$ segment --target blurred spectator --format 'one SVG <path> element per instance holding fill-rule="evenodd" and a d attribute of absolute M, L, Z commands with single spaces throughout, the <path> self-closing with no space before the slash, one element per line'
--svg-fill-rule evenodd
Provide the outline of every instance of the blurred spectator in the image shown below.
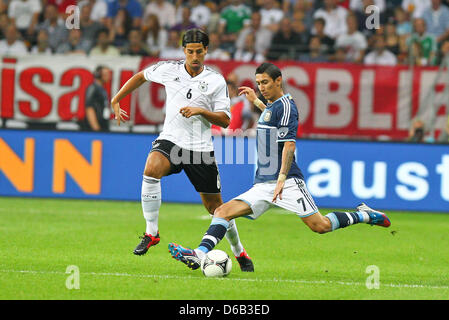
<path fill-rule="evenodd" d="M 139 56 L 149 56 L 151 55 L 150 51 L 143 41 L 142 34 L 140 29 L 134 28 L 135 29 L 131 29 L 128 35 L 128 41 L 127 45 L 123 48 L 121 53 L 124 55 Z"/>
<path fill-rule="evenodd" d="M 82 41 L 85 42 L 88 52 L 95 44 L 95 39 L 97 34 L 99 30 L 103 28 L 102 24 L 91 19 L 91 15 L 92 7 L 88 5 L 81 7 L 80 20 L 80 28 L 82 32 Z"/>
<path fill-rule="evenodd" d="M 328 62 L 329 60 L 327 56 L 323 50 L 323 46 L 322 45 L 319 37 L 315 36 L 311 37 L 311 38 L 309 42 L 309 52 L 307 53 L 303 53 L 297 58 L 301 62 Z"/>
<path fill-rule="evenodd" d="M 313 27 L 314 20 L 313 15 L 313 1 L 309 0 L 297 0 L 299 1 L 294 0 L 293 7 L 293 13 L 292 17 L 294 21 L 296 16 L 300 13 L 302 14 L 302 20 L 307 30 L 311 30 Z M 287 14 L 284 9 L 284 15 L 288 16 L 288 14 Z"/>
<path fill-rule="evenodd" d="M 109 33 L 108 29 L 104 28 L 99 31 L 96 37 L 96 46 L 90 51 L 89 55 L 92 56 L 118 56 L 120 55 L 120 51 L 114 46 L 110 44 L 110 40 Z"/>
<path fill-rule="evenodd" d="M 427 32 L 435 37 L 438 43 L 439 43 L 446 39 L 449 35 L 449 8 L 441 4 L 442 0 L 432 0 L 431 7 L 426 9 L 423 13 L 422 18 L 425 20 L 427 28 Z"/>
<path fill-rule="evenodd" d="M 431 5 L 431 0 L 403 0 L 402 3 L 402 7 L 405 11 L 409 13 L 411 17 L 416 18 L 420 18 L 426 9 L 430 7 Z"/>
<path fill-rule="evenodd" d="M 140 2 L 137 0 L 108 0 L 107 5 L 108 3 L 108 7 L 107 24 L 110 28 L 113 24 L 113 20 L 117 19 L 118 13 L 122 10 L 120 9 L 125 9 L 128 13 L 131 18 L 132 23 L 132 27 L 140 27 L 141 19 L 143 15 L 143 11 Z"/>
<path fill-rule="evenodd" d="M 107 4 L 105 0 L 88 0 L 90 5 L 92 6 L 91 12 L 91 16 L 90 16 L 93 21 L 96 21 L 104 25 L 106 24 L 106 19 L 108 11 L 108 9 Z"/>
<path fill-rule="evenodd" d="M 284 16 L 284 12 L 279 8 L 275 5 L 278 3 L 274 0 L 264 0 L 263 6 L 260 10 L 261 15 L 262 19 L 261 20 L 261 24 L 262 26 L 267 28 L 274 33 L 278 31 L 279 29 L 279 24 Z"/>
<path fill-rule="evenodd" d="M 86 89 L 85 106 L 85 118 L 81 121 L 79 123 L 81 130 L 90 131 L 109 131 L 109 120 L 110 116 L 108 92 L 104 89 L 104 85 L 111 80 L 111 70 L 103 66 L 98 66 L 94 73 L 94 82 Z"/>
<path fill-rule="evenodd" d="M 185 57 L 183 48 L 181 45 L 180 39 L 181 39 L 177 31 L 173 30 L 170 30 L 169 35 L 169 39 L 166 47 L 162 49 L 160 53 L 159 58 L 167 60 L 175 60 L 184 59 Z"/>
<path fill-rule="evenodd" d="M 250 8 L 243 4 L 241 0 L 231 0 L 229 5 L 224 8 L 221 12 L 221 16 L 219 28 L 219 33 L 221 36 L 222 47 L 226 49 L 232 53 L 235 49 L 235 43 L 237 39 L 239 33 L 246 25 L 250 24 L 251 12 Z"/>
<path fill-rule="evenodd" d="M 47 5 L 51 4 L 56 6 L 58 12 L 58 16 L 64 20 L 67 14 L 66 12 L 68 7 L 71 6 L 75 6 L 77 5 L 77 1 L 75 0 L 47 0 Z"/>
<path fill-rule="evenodd" d="M 164 0 L 151 0 L 148 4 L 145 9 L 144 20 L 151 14 L 157 15 L 160 25 L 164 28 L 168 29 L 172 27 L 176 24 L 176 11 L 174 5 L 168 1 Z"/>
<path fill-rule="evenodd" d="M 365 36 L 358 30 L 358 26 L 357 19 L 355 15 L 352 14 L 347 17 L 347 32 L 341 35 L 337 38 L 335 46 L 338 48 L 343 48 L 345 51 L 347 56 L 346 59 L 349 62 L 361 63 L 363 60 L 365 51 L 368 46 Z"/>
<path fill-rule="evenodd" d="M 237 50 L 242 49 L 244 47 L 247 35 L 251 33 L 255 35 L 255 51 L 260 54 L 265 55 L 271 44 L 272 34 L 270 30 L 266 28 L 261 26 L 261 16 L 260 12 L 254 12 L 251 16 L 251 23 L 241 31 L 239 35 L 237 40 L 236 45 Z"/>
<path fill-rule="evenodd" d="M 20 33 L 21 33 L 23 38 L 29 40 L 33 40 L 34 35 L 36 27 L 38 23 L 38 17 L 42 10 L 41 4 L 39 0 L 11 0 L 8 7 L 8 14 L 11 23 L 15 25 Z"/>
<path fill-rule="evenodd" d="M 426 32 L 426 24 L 424 20 L 420 18 L 416 18 L 414 22 L 414 33 L 408 38 L 407 42 L 408 46 L 412 48 L 413 57 L 415 60 L 415 64 L 420 65 L 434 65 L 437 48 L 437 44 L 436 40 L 434 36 L 430 35 Z"/>
<path fill-rule="evenodd" d="M 438 64 L 441 65 L 444 61 L 446 64 L 446 66 L 449 66 L 449 40 L 446 40 L 441 46 L 438 57 Z"/>
<path fill-rule="evenodd" d="M 23 41 L 19 39 L 19 32 L 14 24 L 10 24 L 5 31 L 5 39 L 0 41 L 0 56 L 15 56 L 26 55 L 28 52 L 26 47 Z"/>
<path fill-rule="evenodd" d="M 58 15 L 57 5 L 52 4 L 48 4 L 45 8 L 44 16 L 45 20 L 40 24 L 38 26 L 38 30 L 42 29 L 46 30 L 49 36 L 49 43 L 51 48 L 54 53 L 59 45 L 66 41 L 68 37 L 68 30 L 65 26 L 64 22 Z"/>
<path fill-rule="evenodd" d="M 397 7 L 394 11 L 397 28 L 396 26 L 397 34 L 400 36 L 408 35 L 412 33 L 412 23 L 409 21 L 407 12 L 401 7 Z"/>
<path fill-rule="evenodd" d="M 174 25 L 171 29 L 180 33 L 180 37 L 181 39 L 183 35 L 187 30 L 198 27 L 195 23 L 190 20 L 191 15 L 191 11 L 189 7 L 185 6 L 181 8 L 182 14 L 182 21 Z"/>
<path fill-rule="evenodd" d="M 293 13 L 292 24 L 292 30 L 299 35 L 300 39 L 300 43 L 298 45 L 298 50 L 302 52 L 307 52 L 308 50 L 308 43 L 310 38 L 310 34 L 308 31 L 304 22 L 304 13 L 301 11 L 296 11 Z"/>
<path fill-rule="evenodd" d="M 208 60 L 215 60 L 228 61 L 232 58 L 231 57 L 229 52 L 221 48 L 220 47 L 220 38 L 218 34 L 218 33 L 213 32 L 215 33 L 209 33 L 209 39 L 208 52 L 206 56 L 207 61 Z"/>
<path fill-rule="evenodd" d="M 319 38 L 322 48 L 324 54 L 333 53 L 335 42 L 335 40 L 331 38 L 324 33 L 325 28 L 325 24 L 326 22 L 324 18 L 316 18 L 314 21 L 314 36 Z M 309 45 L 310 47 L 310 42 Z"/>
<path fill-rule="evenodd" d="M 367 1 L 361 0 L 350 0 L 349 7 L 350 10 L 353 11 L 357 11 L 361 12 L 365 11 L 366 7 L 365 2 Z M 380 12 L 384 12 L 386 8 L 386 5 L 385 0 L 375 0 L 369 5 L 374 5 L 378 8 Z"/>
<path fill-rule="evenodd" d="M 0 15 L 5 14 L 3 13 L 7 13 L 8 5 L 8 0 L 0 0 Z"/>
<path fill-rule="evenodd" d="M 396 29 L 396 25 L 391 22 L 386 25 L 385 30 L 385 44 L 386 48 L 394 54 L 396 55 L 399 54 L 399 48 L 400 38 L 397 34 Z"/>
<path fill-rule="evenodd" d="M 411 127 L 409 131 L 409 135 L 407 140 L 410 142 L 424 142 L 424 138 L 425 132 L 424 122 L 418 118 L 416 118 L 412 120 L 412 122 Z"/>
<path fill-rule="evenodd" d="M 157 57 L 162 49 L 166 46 L 168 39 L 168 33 L 159 23 L 158 17 L 154 14 L 149 14 L 143 24 L 142 31 L 142 35 L 150 51 L 151 55 Z"/>
<path fill-rule="evenodd" d="M 58 47 L 56 51 L 56 53 L 61 54 L 75 54 L 86 55 L 88 51 L 89 47 L 88 43 L 84 41 L 82 41 L 82 33 L 80 29 L 71 29 L 69 33 L 68 40 L 65 42 L 61 43 Z"/>
<path fill-rule="evenodd" d="M 191 10 L 190 20 L 195 22 L 198 26 L 198 27 L 203 29 L 206 30 L 208 24 L 210 19 L 211 13 L 209 8 L 203 4 L 202 4 L 200 0 L 189 0 L 189 3 Z"/>
<path fill-rule="evenodd" d="M 346 18 L 348 14 L 348 11 L 342 7 L 337 6 L 337 0 L 324 0 L 324 7 L 317 10 L 314 14 L 314 18 L 322 18 L 326 21 L 324 33 L 335 40 L 339 35 L 345 34 L 347 31 Z"/>
<path fill-rule="evenodd" d="M 264 55 L 260 53 L 257 53 L 255 49 L 255 37 L 253 33 L 249 33 L 246 37 L 244 47 L 240 49 L 237 49 L 234 55 L 234 60 L 239 61 L 248 62 L 253 61 L 258 63 L 262 63 L 265 59 Z"/>
<path fill-rule="evenodd" d="M 7 26 L 10 24 L 9 18 L 7 14 L 5 13 L 0 13 L 0 40 L 5 39 L 5 35 Z"/>
<path fill-rule="evenodd" d="M 123 9 L 119 9 L 111 27 L 110 28 L 110 35 L 109 33 L 111 43 L 118 48 L 123 48 L 127 44 L 129 31 L 132 29 L 132 19 L 127 10 Z"/>
<path fill-rule="evenodd" d="M 208 33 L 211 33 L 218 32 L 219 28 L 220 20 L 220 15 L 219 11 L 218 6 L 215 2 L 210 1 L 206 1 L 206 5 L 209 9 L 211 14 L 207 28 Z"/>
<path fill-rule="evenodd" d="M 393 66 L 397 64 L 397 59 L 395 55 L 390 51 L 386 49 L 386 45 L 385 40 L 383 36 L 377 36 L 375 42 L 375 49 L 365 56 L 364 63 L 367 65 L 374 65 Z"/>
<path fill-rule="evenodd" d="M 42 29 L 38 32 L 37 37 L 37 43 L 32 47 L 31 52 L 33 54 L 37 54 L 52 55 L 52 51 L 49 44 L 49 37 L 48 32 L 44 29 Z"/>
<path fill-rule="evenodd" d="M 267 60 L 279 60 L 294 59 L 299 51 L 302 45 L 300 36 L 292 30 L 291 22 L 289 18 L 286 17 L 281 20 L 280 29 L 273 37 L 271 45 L 267 55 Z"/>
<path fill-rule="evenodd" d="M 347 56 L 346 51 L 342 48 L 336 48 L 333 57 L 333 61 L 336 63 L 347 63 Z"/>

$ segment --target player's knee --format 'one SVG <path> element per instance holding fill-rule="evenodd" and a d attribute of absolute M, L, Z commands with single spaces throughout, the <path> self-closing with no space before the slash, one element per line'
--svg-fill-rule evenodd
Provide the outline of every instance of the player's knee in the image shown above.
<path fill-rule="evenodd" d="M 164 176 L 163 175 L 161 171 L 157 166 L 158 165 L 149 164 L 145 167 L 144 171 L 144 175 L 150 177 L 158 179 L 160 179 Z"/>
<path fill-rule="evenodd" d="M 328 228 L 325 224 L 321 223 L 314 223 L 310 225 L 309 224 L 309 228 L 314 232 L 319 234 L 323 234 L 328 232 Z"/>
<path fill-rule="evenodd" d="M 216 210 L 220 205 L 219 203 L 208 203 L 207 205 L 206 203 L 206 208 L 208 212 L 212 215 L 214 215 L 214 214 Z"/>
<path fill-rule="evenodd" d="M 229 213 L 225 206 L 223 205 L 222 205 L 215 209 L 214 214 L 213 212 L 214 217 L 222 218 L 228 220 L 229 220 Z"/>

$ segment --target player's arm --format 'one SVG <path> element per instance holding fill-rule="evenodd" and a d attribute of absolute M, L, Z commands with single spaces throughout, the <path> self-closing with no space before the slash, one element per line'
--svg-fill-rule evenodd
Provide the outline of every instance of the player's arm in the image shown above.
<path fill-rule="evenodd" d="M 217 125 L 221 127 L 226 128 L 228 127 L 230 123 L 230 119 L 228 115 L 224 112 L 220 111 L 215 112 L 211 111 L 198 107 L 184 107 L 180 109 L 180 112 L 184 117 L 189 118 L 192 116 L 199 115 L 203 116 L 203 117 L 211 123 L 215 125 Z"/>
<path fill-rule="evenodd" d="M 239 95 L 245 94 L 246 97 L 249 102 L 253 104 L 257 107 L 262 111 L 266 108 L 266 105 L 258 98 L 257 97 L 255 92 L 252 88 L 243 86 L 241 87 L 239 87 Z"/>
<path fill-rule="evenodd" d="M 120 121 L 124 121 L 128 120 L 124 117 L 128 117 L 126 111 L 122 110 L 119 103 L 122 99 L 146 82 L 143 71 L 137 73 L 132 77 L 123 85 L 119 91 L 111 100 L 111 105 L 115 115 L 115 119 L 117 120 L 117 124 L 120 125 Z"/>
<path fill-rule="evenodd" d="M 295 152 L 296 146 L 296 141 L 285 141 L 282 154 L 282 160 L 280 172 L 277 181 L 277 183 L 272 202 L 276 202 L 277 197 L 282 200 L 282 193 L 287 175 L 290 170 L 293 160 Z"/>

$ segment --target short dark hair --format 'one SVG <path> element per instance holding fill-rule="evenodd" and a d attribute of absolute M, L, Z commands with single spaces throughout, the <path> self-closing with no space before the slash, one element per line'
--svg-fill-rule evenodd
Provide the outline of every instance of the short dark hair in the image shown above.
<path fill-rule="evenodd" d="M 266 73 L 274 80 L 275 80 L 279 77 L 282 77 L 282 74 L 280 68 L 275 65 L 271 63 L 265 62 L 258 67 L 257 68 L 255 74 L 259 74 Z"/>
<path fill-rule="evenodd" d="M 184 47 L 189 43 L 202 43 L 204 47 L 208 47 L 209 41 L 209 37 L 206 32 L 202 30 L 197 28 L 193 28 L 186 31 L 182 39 L 182 46 Z"/>

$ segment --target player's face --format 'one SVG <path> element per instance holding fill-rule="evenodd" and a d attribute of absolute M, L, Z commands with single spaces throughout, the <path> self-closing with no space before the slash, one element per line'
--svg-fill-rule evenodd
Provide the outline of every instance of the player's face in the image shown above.
<path fill-rule="evenodd" d="M 275 80 L 273 80 L 267 73 L 263 73 L 261 74 L 256 74 L 256 83 L 257 85 L 259 90 L 264 97 L 266 99 L 271 102 L 282 96 L 282 90 L 281 85 L 282 79 L 283 78 L 279 77 Z"/>
<path fill-rule="evenodd" d="M 188 43 L 184 49 L 184 51 L 186 58 L 186 65 L 194 71 L 198 71 L 202 68 L 207 51 L 207 47 L 204 47 L 202 43 Z"/>

